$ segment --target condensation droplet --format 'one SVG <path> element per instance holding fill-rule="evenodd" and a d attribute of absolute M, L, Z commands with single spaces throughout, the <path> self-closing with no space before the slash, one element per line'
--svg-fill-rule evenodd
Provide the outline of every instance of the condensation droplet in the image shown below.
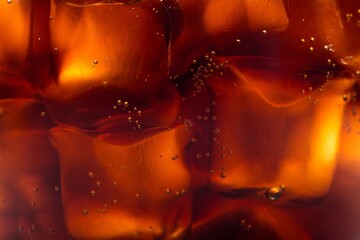
<path fill-rule="evenodd" d="M 82 211 L 83 216 L 84 215 L 88 215 L 88 210 L 84 209 Z"/>
<path fill-rule="evenodd" d="M 12 1 L 11 0 L 7 0 L 7 2 L 9 5 Z"/>
<path fill-rule="evenodd" d="M 54 189 L 57 193 L 58 192 L 60 191 L 60 187 L 59 186 L 55 186 Z"/>
<path fill-rule="evenodd" d="M 285 188 L 283 185 L 278 187 L 273 187 L 269 188 L 266 192 L 266 196 L 269 200 L 274 201 L 278 200 L 282 195 L 285 189 Z"/>
<path fill-rule="evenodd" d="M 34 193 L 37 193 L 38 192 L 38 188 L 36 187 L 34 187 L 33 190 Z"/>
<path fill-rule="evenodd" d="M 95 65 L 98 64 L 98 60 L 94 60 L 93 62 Z"/>
<path fill-rule="evenodd" d="M 94 174 L 91 170 L 88 174 L 90 178 L 93 178 Z"/>
<path fill-rule="evenodd" d="M 221 172 L 220 175 L 221 178 L 225 178 L 226 177 L 226 173 L 225 172 Z"/>
<path fill-rule="evenodd" d="M 165 191 L 166 194 L 171 194 L 172 192 L 173 191 L 169 188 L 168 187 Z"/>
<path fill-rule="evenodd" d="M 46 117 L 46 112 L 42 111 L 40 114 L 41 117 Z"/>
<path fill-rule="evenodd" d="M 236 43 L 239 44 L 241 43 L 241 40 L 240 39 L 236 39 Z"/>

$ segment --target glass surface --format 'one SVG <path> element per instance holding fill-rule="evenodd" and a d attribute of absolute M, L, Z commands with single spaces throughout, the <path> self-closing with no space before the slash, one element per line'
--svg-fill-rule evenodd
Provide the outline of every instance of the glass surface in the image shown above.
<path fill-rule="evenodd" d="M 0 240 L 27 239 L 201 239 L 307 239 L 354 240 L 360 237 L 360 123 L 358 98 L 360 71 L 360 3 L 353 0 L 134 0 L 104 1 L 64 0 L 0 0 Z"/>

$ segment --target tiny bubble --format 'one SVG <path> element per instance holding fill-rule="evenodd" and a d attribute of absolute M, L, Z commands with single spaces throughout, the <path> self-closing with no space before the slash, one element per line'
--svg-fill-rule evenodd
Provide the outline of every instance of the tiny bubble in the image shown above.
<path fill-rule="evenodd" d="M 249 231 L 252 227 L 252 225 L 250 224 L 247 225 L 247 230 Z"/>
<path fill-rule="evenodd" d="M 95 190 L 91 190 L 90 194 L 94 197 L 96 195 L 96 191 Z"/>

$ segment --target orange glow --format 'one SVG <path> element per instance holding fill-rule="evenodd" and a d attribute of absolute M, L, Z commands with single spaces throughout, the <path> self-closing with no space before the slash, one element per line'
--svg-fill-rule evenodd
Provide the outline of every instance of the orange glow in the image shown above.
<path fill-rule="evenodd" d="M 244 0 L 242 1 L 230 0 L 220 2 L 216 1 L 208 1 L 204 15 L 204 24 L 207 30 L 211 33 L 219 33 L 231 30 L 236 26 L 238 32 L 250 30 L 251 31 L 260 31 L 264 30 L 269 31 L 280 31 L 286 29 L 288 22 L 284 6 L 282 1 Z M 262 7 L 265 3 L 266 7 Z"/>
<path fill-rule="evenodd" d="M 31 10 L 29 1 L 17 1 L 10 5 L 5 1 L 0 1 L 0 31 L 3 33 L 0 39 L 0 62 L 7 62 L 11 57 L 11 59 L 15 58 L 19 63 L 24 62 L 27 56 L 27 52 L 29 45 L 30 35 L 30 18 Z M 0 67 L 0 69 L 4 68 L 3 63 Z"/>

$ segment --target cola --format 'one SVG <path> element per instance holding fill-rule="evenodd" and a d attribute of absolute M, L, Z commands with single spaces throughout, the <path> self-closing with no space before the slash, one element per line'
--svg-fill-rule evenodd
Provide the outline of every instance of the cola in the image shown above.
<path fill-rule="evenodd" d="M 220 2 L 214 0 L 108 1 L 58 0 L 48 1 L 6 0 L 0 4 L 1 37 L 0 70 L 0 210 L 1 216 L 0 239 L 355 239 L 358 233 L 356 226 L 359 215 L 357 210 L 358 150 L 358 81 L 359 77 L 358 50 L 360 7 L 350 1 L 312 1 L 228 0 Z"/>

